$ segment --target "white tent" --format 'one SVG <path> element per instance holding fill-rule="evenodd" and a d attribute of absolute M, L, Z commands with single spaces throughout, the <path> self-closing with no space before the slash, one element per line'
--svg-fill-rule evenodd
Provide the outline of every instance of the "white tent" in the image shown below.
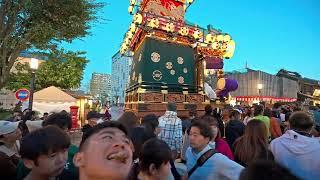
<path fill-rule="evenodd" d="M 68 113 L 70 110 L 70 106 L 72 106 L 76 105 L 77 99 L 66 93 L 60 89 L 54 86 L 50 86 L 50 87 L 40 90 L 34 93 L 33 104 L 33 110 L 38 111 L 41 113 L 48 112 L 59 112 L 65 109 Z M 29 107 L 28 106 L 28 101 L 24 103 L 25 108 Z"/>

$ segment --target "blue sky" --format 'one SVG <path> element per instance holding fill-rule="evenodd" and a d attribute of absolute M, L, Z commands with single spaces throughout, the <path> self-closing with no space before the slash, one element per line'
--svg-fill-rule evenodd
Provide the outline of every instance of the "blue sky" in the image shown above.
<path fill-rule="evenodd" d="M 276 73 L 279 69 L 284 68 L 291 71 L 299 72 L 303 76 L 320 80 L 320 60 L 319 56 L 320 48 L 320 34 L 320 0 L 195 0 L 193 5 L 188 10 L 186 19 L 203 27 L 212 24 L 215 28 L 222 29 L 222 31 L 230 34 L 236 43 L 236 50 L 233 58 L 225 61 L 225 71 L 243 69 L 247 61 L 249 68 L 260 69 L 270 73 Z M 80 40 L 76 40 L 71 44 L 66 44 L 63 46 L 67 49 L 85 51 L 90 62 L 86 69 L 83 84 L 89 81 L 93 72 L 107 73 L 111 73 L 111 58 L 119 49 L 122 38 L 132 20 L 132 16 L 127 13 L 127 9 L 129 4 L 129 0 L 102 0 L 100 1 L 110 3 L 100 11 L 100 16 L 105 19 L 109 19 L 112 21 L 97 24 L 93 27 L 89 36 Z"/>

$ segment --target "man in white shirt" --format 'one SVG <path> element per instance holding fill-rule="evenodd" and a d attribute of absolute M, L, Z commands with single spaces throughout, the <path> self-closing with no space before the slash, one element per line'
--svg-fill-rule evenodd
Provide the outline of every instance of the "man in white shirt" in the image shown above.
<path fill-rule="evenodd" d="M 300 178 L 308 180 L 319 179 L 320 175 L 320 141 L 317 139 L 312 137 L 310 133 L 314 123 L 313 119 L 306 113 L 301 111 L 299 111 L 292 114 L 289 120 L 289 129 L 281 137 L 277 138 L 271 142 L 271 150 L 274 156 L 276 161 L 287 168 L 293 173 Z"/>

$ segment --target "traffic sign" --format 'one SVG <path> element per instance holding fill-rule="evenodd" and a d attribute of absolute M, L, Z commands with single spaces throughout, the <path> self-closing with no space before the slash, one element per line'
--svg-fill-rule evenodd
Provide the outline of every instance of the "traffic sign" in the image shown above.
<path fill-rule="evenodd" d="M 29 90 L 25 89 L 20 89 L 16 91 L 15 94 L 16 99 L 21 100 L 19 101 L 24 101 L 28 99 L 30 95 L 30 94 Z"/>

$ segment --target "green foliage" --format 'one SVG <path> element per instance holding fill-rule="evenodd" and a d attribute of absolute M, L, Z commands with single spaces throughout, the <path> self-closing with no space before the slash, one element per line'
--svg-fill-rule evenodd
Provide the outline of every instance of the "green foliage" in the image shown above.
<path fill-rule="evenodd" d="M 84 56 L 86 54 L 83 52 L 76 52 L 60 50 L 56 50 L 51 53 L 45 54 L 48 58 L 48 60 L 40 64 L 39 68 L 36 72 L 35 90 L 39 90 L 51 86 L 59 87 L 63 89 L 78 88 L 80 85 L 84 72 L 84 70 L 88 61 Z M 28 64 L 18 64 L 16 67 L 17 71 L 10 74 L 9 80 L 7 84 L 7 88 L 11 90 L 16 90 L 22 88 L 30 88 L 31 70 Z"/>
<path fill-rule="evenodd" d="M 9 77 L 10 70 L 19 55 L 22 51 L 31 49 L 42 50 L 54 50 L 62 41 L 71 42 L 75 39 L 84 37 L 89 34 L 89 30 L 94 22 L 97 20 L 97 11 L 104 5 L 93 0 L 0 0 L 0 90 L 4 85 Z"/>

